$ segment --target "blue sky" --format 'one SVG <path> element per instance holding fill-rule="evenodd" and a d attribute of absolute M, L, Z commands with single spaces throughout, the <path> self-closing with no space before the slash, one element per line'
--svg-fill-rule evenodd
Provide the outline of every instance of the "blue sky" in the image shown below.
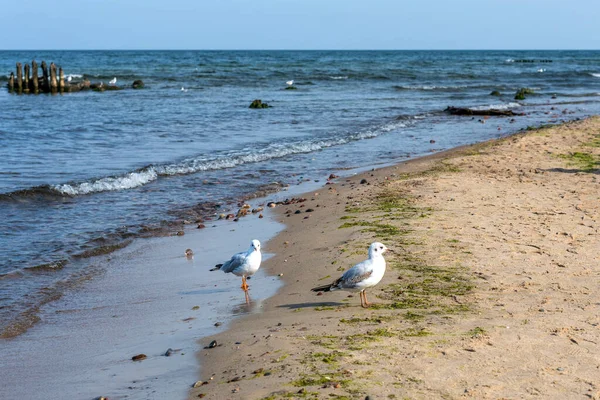
<path fill-rule="evenodd" d="M 416 0 L 410 1 L 394 0 L 176 0 L 23 0 L 13 2 L 13 15 L 6 19 L 7 3 L 2 6 L 4 17 L 0 26 L 0 49 L 596 49 L 600 48 L 600 0 Z"/>

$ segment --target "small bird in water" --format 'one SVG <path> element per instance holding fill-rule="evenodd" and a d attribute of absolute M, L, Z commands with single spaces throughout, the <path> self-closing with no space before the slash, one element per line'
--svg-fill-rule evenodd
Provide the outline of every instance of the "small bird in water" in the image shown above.
<path fill-rule="evenodd" d="M 110 82 L 109 80 L 109 84 L 114 86 L 114 84 L 115 86 L 117 82 L 117 78 L 115 76 Z"/>
<path fill-rule="evenodd" d="M 292 86 L 294 82 L 294 80 L 288 80 L 290 81 L 286 81 L 286 83 L 288 86 Z"/>
<path fill-rule="evenodd" d="M 211 271 L 220 270 L 226 273 L 233 273 L 234 275 L 242 277 L 242 283 L 241 287 L 243 291 L 244 289 L 247 305 L 250 301 L 248 291 L 249 287 L 247 283 L 246 278 L 255 274 L 260 267 L 262 257 L 260 249 L 261 247 L 259 240 L 252 240 L 250 248 L 245 252 L 237 253 L 231 257 L 232 258 L 223 264 L 219 264 L 210 270 Z"/>
<path fill-rule="evenodd" d="M 367 308 L 372 304 L 367 301 L 366 293 L 366 289 L 370 288 L 379 283 L 385 274 L 386 264 L 383 253 L 389 250 L 386 246 L 378 242 L 373 242 L 369 248 L 369 258 L 366 260 L 355 265 L 344 273 L 341 277 L 332 283 L 310 289 L 315 292 L 326 292 L 340 290 L 360 292 L 361 304 L 362 308 Z"/>

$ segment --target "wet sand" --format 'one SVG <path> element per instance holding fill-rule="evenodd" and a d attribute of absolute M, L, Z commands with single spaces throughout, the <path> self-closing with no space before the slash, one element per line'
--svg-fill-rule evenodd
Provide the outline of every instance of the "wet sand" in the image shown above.
<path fill-rule="evenodd" d="M 246 307 L 238 278 L 218 272 L 208 272 L 209 268 L 233 253 L 247 249 L 251 236 L 266 241 L 282 229 L 282 225 L 267 218 L 259 219 L 255 214 L 237 222 L 215 222 L 215 226 L 200 230 L 190 227 L 185 235 L 137 240 L 126 248 L 109 255 L 86 260 L 96 265 L 97 277 L 84 281 L 78 289 L 67 292 L 60 300 L 45 305 L 40 312 L 41 321 L 25 333 L 12 339 L 0 340 L 1 363 L 0 368 L 3 383 L 0 387 L 0 399 L 91 399 L 105 396 L 111 399 L 168 399 L 185 398 L 191 384 L 196 380 L 198 369 L 196 340 L 204 336 L 222 331 L 235 316 L 259 312 L 264 299 L 274 294 L 281 285 L 278 277 L 269 277 L 261 270 L 250 283 L 254 291 L 252 305 Z M 130 359 L 141 352 L 148 358 L 135 363 Z M 188 247 L 196 253 L 190 260 L 183 254 Z M 174 350 L 170 357 L 164 355 L 169 348 Z M 264 257 L 270 256 L 268 247 L 263 250 Z"/>
<path fill-rule="evenodd" d="M 461 148 L 344 179 L 306 194 L 305 204 L 276 208 L 277 218 L 287 227 L 267 245 L 277 253 L 263 265 L 271 275 L 283 274 L 284 286 L 263 304 L 263 312 L 236 319 L 227 330 L 200 340 L 199 348 L 216 339 L 222 346 L 198 352 L 202 367 L 199 379 L 208 383 L 191 391 L 188 398 L 229 399 L 329 398 L 347 399 L 382 398 L 586 398 L 599 399 L 600 322 L 599 217 L 600 117 Z M 368 245 L 378 239 L 397 252 L 387 255 L 388 270 L 381 284 L 368 293 L 375 306 L 362 310 L 358 296 L 338 291 L 318 296 L 309 289 L 336 278 L 345 269 L 366 257 Z"/>

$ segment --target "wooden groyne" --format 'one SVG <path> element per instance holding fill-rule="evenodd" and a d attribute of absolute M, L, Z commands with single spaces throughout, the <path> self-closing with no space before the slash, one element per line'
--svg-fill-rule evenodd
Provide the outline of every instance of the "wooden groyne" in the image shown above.
<path fill-rule="evenodd" d="M 20 62 L 16 62 L 16 73 L 11 71 L 7 85 L 9 93 L 22 94 L 58 93 L 75 92 L 86 90 L 102 91 L 111 90 L 120 90 L 124 88 L 114 84 L 112 85 L 101 82 L 93 83 L 86 79 L 82 79 L 78 81 L 66 81 L 63 68 L 51 62 L 49 66 L 43 60 L 38 68 L 37 61 L 33 60 L 30 65 L 25 63 L 24 68 Z M 140 89 L 144 87 L 144 83 L 140 80 L 135 80 L 131 86 L 134 89 Z M 39 74 L 40 67 L 42 72 L 41 77 Z"/>

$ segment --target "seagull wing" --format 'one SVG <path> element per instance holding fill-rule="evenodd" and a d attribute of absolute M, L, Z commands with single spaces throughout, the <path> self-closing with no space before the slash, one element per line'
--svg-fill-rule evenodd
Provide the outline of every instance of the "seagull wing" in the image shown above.
<path fill-rule="evenodd" d="M 357 264 L 345 272 L 339 280 L 336 286 L 340 288 L 351 289 L 355 287 L 359 283 L 365 280 L 370 277 L 373 273 L 372 262 L 371 260 L 366 260 L 358 264 Z"/>
<path fill-rule="evenodd" d="M 241 252 L 232 256 L 230 260 L 224 263 L 220 269 L 225 273 L 229 273 L 233 271 L 244 264 L 248 255 L 246 252 Z"/>

